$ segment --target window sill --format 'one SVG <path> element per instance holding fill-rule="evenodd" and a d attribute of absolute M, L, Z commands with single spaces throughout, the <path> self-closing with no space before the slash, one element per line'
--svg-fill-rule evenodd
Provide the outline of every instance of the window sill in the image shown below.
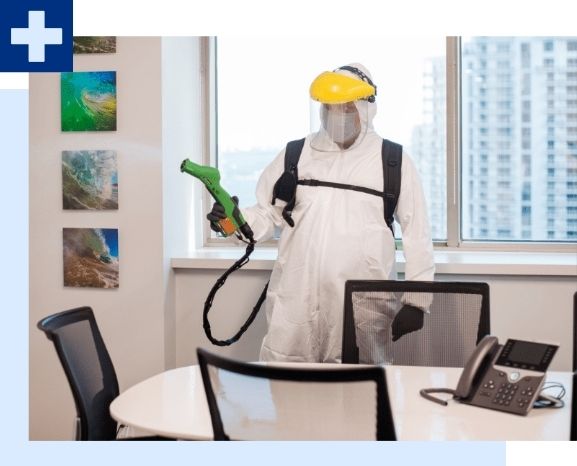
<path fill-rule="evenodd" d="M 437 274 L 505 275 L 538 276 L 570 276 L 577 277 L 577 257 L 576 253 L 510 252 L 436 250 L 434 254 Z M 222 248 L 207 248 L 197 251 L 187 258 L 173 258 L 170 265 L 174 269 L 227 269 L 242 256 L 244 250 L 239 248 Z M 261 248 L 254 251 L 248 263 L 242 268 L 246 270 L 271 270 L 277 255 L 277 248 Z M 404 258 L 402 252 L 397 251 L 397 271 L 404 272 Z"/>

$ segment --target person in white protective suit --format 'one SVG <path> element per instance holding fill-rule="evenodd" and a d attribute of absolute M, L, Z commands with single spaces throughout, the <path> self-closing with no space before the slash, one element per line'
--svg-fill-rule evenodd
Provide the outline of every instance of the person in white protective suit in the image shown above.
<path fill-rule="evenodd" d="M 351 279 L 396 279 L 394 237 L 383 217 L 383 198 L 356 191 L 298 184 L 292 216 L 294 227 L 289 226 L 283 217 L 284 201 L 271 202 L 274 186 L 284 172 L 285 149 L 265 169 L 258 182 L 256 192 L 257 204 L 240 210 L 252 229 L 258 243 L 272 238 L 276 226 L 281 228 L 277 259 L 271 275 L 265 303 L 268 331 L 262 343 L 260 358 L 265 361 L 340 362 L 341 353 L 345 280 Z M 383 139 L 375 131 L 372 124 L 376 111 L 376 88 L 368 71 L 361 64 L 352 64 L 330 72 L 321 73 L 311 84 L 311 97 L 318 106 L 319 128 L 307 136 L 298 163 L 298 179 L 311 179 L 364 187 L 382 192 L 384 183 L 381 149 Z M 417 171 L 410 157 L 402 152 L 401 185 L 395 215 L 402 230 L 406 280 L 434 280 L 433 251 L 425 199 Z M 422 327 L 424 310 L 415 308 L 405 300 L 398 305 L 387 307 L 382 344 Z M 406 324 L 394 326 L 396 314 L 404 314 Z M 212 221 L 219 219 L 218 212 L 211 212 L 207 217 Z"/>

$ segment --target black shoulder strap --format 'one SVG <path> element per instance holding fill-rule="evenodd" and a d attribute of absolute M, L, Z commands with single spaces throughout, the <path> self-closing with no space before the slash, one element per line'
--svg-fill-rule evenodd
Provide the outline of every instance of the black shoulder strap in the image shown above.
<path fill-rule="evenodd" d="M 291 141 L 287 144 L 285 152 L 285 171 L 296 170 L 304 144 L 306 138 L 302 138 L 302 139 Z"/>
<path fill-rule="evenodd" d="M 384 216 L 386 223 L 391 230 L 394 237 L 394 214 L 400 193 L 401 181 L 402 151 L 402 146 L 389 140 L 384 139 L 382 145 L 382 158 L 384 186 L 383 195 L 384 209 Z"/>
<path fill-rule="evenodd" d="M 291 216 L 295 203 L 296 192 L 298 176 L 298 163 L 304 144 L 305 138 L 299 140 L 291 141 L 287 145 L 285 150 L 284 167 L 284 172 L 274 185 L 273 190 L 272 204 L 275 204 L 276 199 L 280 199 L 286 202 L 282 215 L 289 225 L 293 228 L 294 222 Z"/>

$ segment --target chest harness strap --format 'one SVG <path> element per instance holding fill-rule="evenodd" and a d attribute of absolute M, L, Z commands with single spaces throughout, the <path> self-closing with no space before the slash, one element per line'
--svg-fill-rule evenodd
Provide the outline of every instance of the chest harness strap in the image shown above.
<path fill-rule="evenodd" d="M 298 162 L 301 154 L 305 139 L 298 140 L 289 142 L 286 147 L 284 165 L 285 170 L 274 186 L 272 204 L 275 205 L 276 198 L 287 202 L 281 214 L 290 227 L 294 227 L 294 221 L 291 216 L 295 205 L 297 185 L 301 185 L 317 187 L 318 186 L 357 191 L 383 198 L 384 220 L 394 236 L 394 214 L 400 193 L 402 157 L 402 146 L 388 140 L 383 140 L 381 149 L 384 187 L 382 192 L 370 188 L 353 185 L 310 179 L 298 179 Z"/>

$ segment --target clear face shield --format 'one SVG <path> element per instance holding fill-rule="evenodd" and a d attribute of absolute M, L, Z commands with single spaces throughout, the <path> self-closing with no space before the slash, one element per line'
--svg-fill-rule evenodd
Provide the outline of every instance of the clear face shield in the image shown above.
<path fill-rule="evenodd" d="M 313 149 L 318 151 L 333 152 L 341 152 L 360 144 L 366 133 L 368 117 L 368 109 L 367 102 L 362 101 L 330 104 L 311 100 L 311 132 L 313 133 L 310 144 Z"/>

